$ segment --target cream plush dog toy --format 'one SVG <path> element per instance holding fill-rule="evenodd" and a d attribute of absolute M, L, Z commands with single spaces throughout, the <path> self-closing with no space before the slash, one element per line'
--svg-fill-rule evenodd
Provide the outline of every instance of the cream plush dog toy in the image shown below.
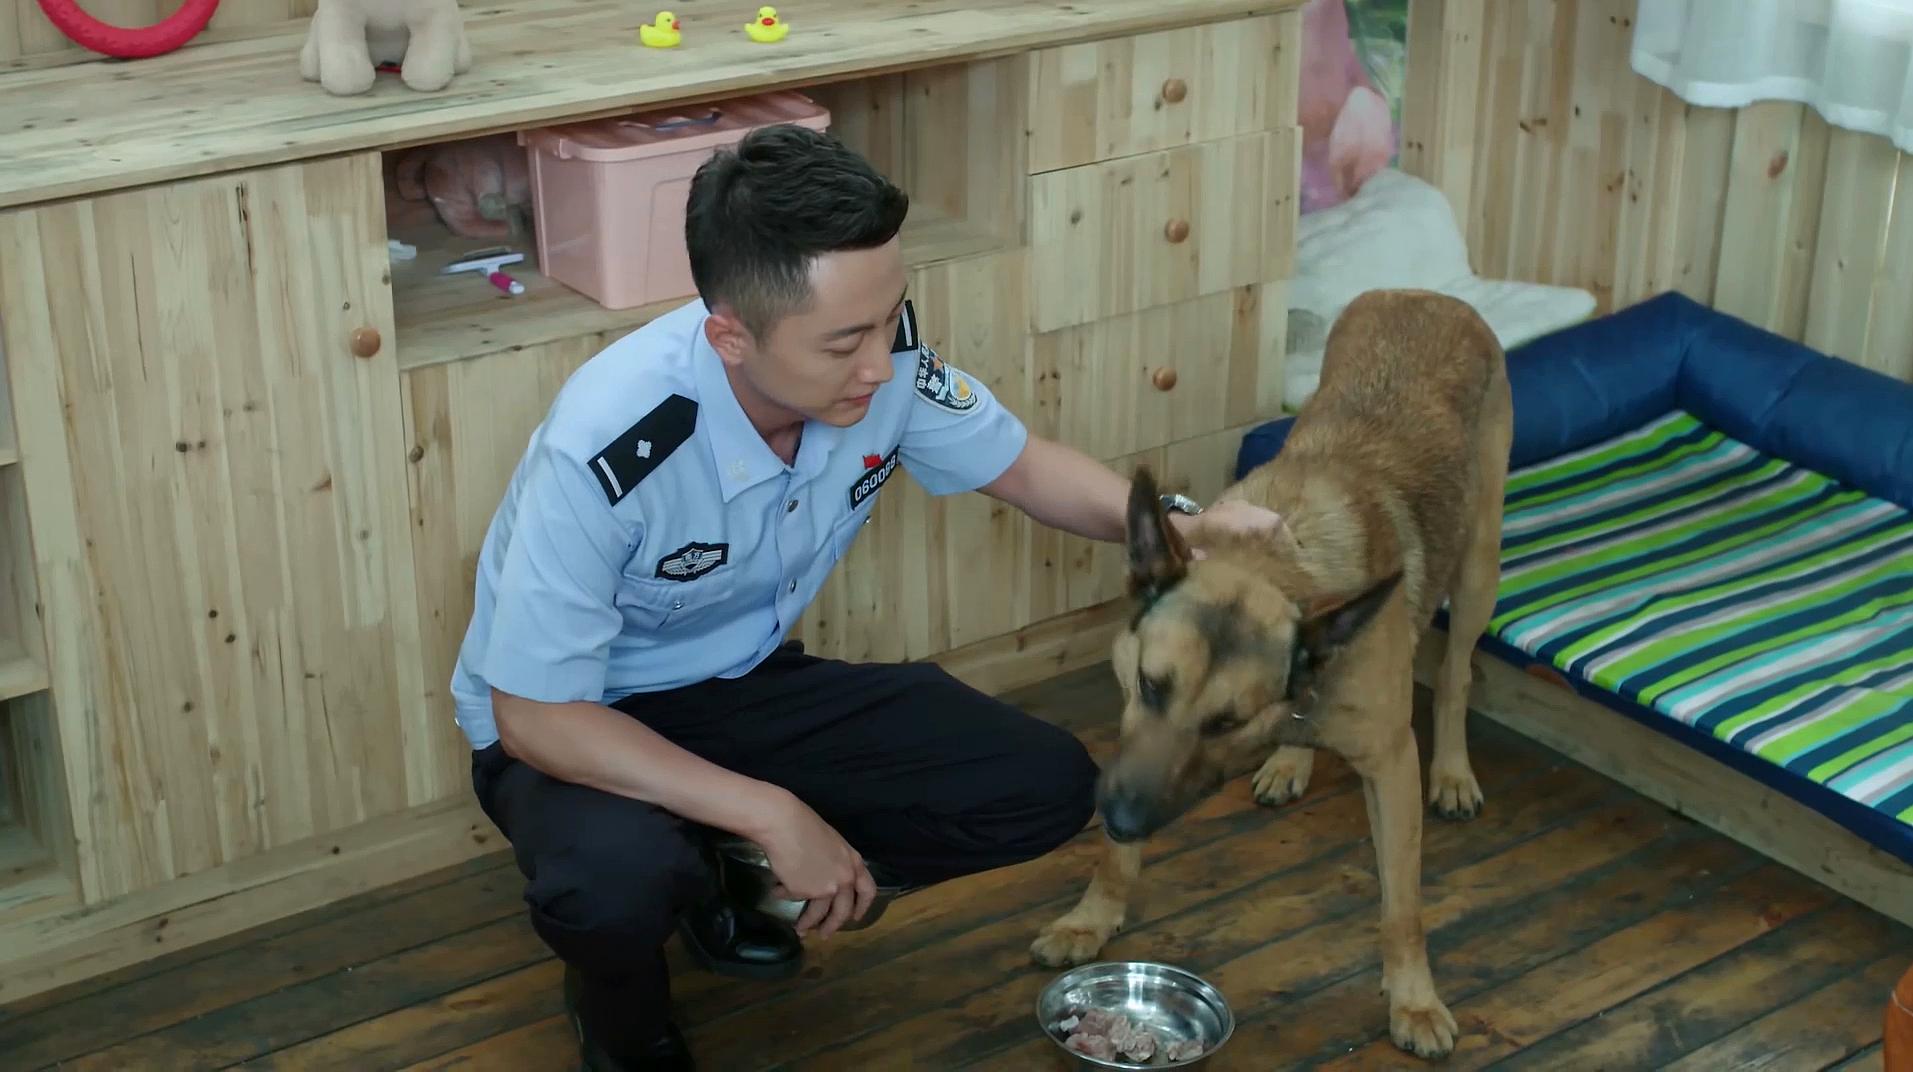
<path fill-rule="evenodd" d="M 319 0 L 300 57 L 302 75 L 335 95 L 353 95 L 371 89 L 380 63 L 400 63 L 402 81 L 415 90 L 438 91 L 471 66 L 472 58 L 457 0 Z"/>

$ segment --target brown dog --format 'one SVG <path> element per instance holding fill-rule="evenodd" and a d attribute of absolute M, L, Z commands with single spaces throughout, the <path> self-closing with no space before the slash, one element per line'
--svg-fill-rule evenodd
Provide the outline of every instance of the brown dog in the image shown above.
<path fill-rule="evenodd" d="M 1367 292 L 1346 307 L 1329 334 L 1319 390 L 1301 411 L 1279 455 L 1224 493 L 1280 512 L 1284 527 L 1271 533 L 1208 535 L 1197 559 L 1166 521 L 1151 473 L 1141 469 L 1132 483 L 1127 537 L 1135 615 L 1113 646 L 1113 667 L 1126 696 L 1118 755 L 1105 770 L 1098 794 L 1108 850 L 1079 904 L 1043 931 L 1031 948 L 1037 962 L 1055 967 L 1092 959 L 1127 918 L 1143 840 L 1266 755 L 1253 783 L 1258 801 L 1278 805 L 1303 794 L 1316 747 L 1342 755 L 1362 779 L 1380 875 L 1382 980 L 1394 1043 L 1425 1058 L 1452 1051 L 1457 1024 L 1437 993 L 1428 964 L 1420 904 L 1421 803 L 1418 754 L 1411 725 L 1412 665 L 1418 639 L 1445 598 L 1450 601 L 1450 633 L 1436 688 L 1429 802 L 1444 817 L 1472 818 L 1483 800 L 1466 753 L 1465 722 L 1471 651 L 1490 618 L 1499 584 L 1500 521 L 1513 418 L 1504 355 L 1493 333 L 1469 305 L 1430 291 Z"/>

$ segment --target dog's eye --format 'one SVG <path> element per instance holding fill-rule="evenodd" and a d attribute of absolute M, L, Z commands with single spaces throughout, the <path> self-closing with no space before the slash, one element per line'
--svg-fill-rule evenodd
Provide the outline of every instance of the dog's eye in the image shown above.
<path fill-rule="evenodd" d="M 1200 726 L 1200 732 L 1205 736 L 1218 736 L 1233 732 L 1241 727 L 1243 721 L 1232 711 L 1225 711 L 1208 717 Z"/>
<path fill-rule="evenodd" d="M 1297 699 L 1299 694 L 1306 686 L 1313 670 L 1313 665 L 1308 652 L 1301 643 L 1297 642 L 1292 649 L 1284 699 L 1292 703 Z"/>
<path fill-rule="evenodd" d="M 1138 677 L 1138 686 L 1142 700 L 1148 706 L 1160 709 L 1163 705 L 1163 701 L 1166 690 L 1166 684 L 1163 679 L 1139 672 Z"/>

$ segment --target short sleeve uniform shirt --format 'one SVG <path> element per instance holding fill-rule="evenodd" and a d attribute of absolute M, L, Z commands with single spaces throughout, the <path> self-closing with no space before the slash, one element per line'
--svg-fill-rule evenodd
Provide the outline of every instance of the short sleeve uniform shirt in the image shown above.
<path fill-rule="evenodd" d="M 809 422 L 791 465 L 777 457 L 745 415 L 703 330 L 706 306 L 695 300 L 605 348 L 569 378 L 531 438 L 482 543 L 471 619 L 451 682 L 458 723 L 475 749 L 497 740 L 489 688 L 547 702 L 614 702 L 623 696 L 745 674 L 778 647 L 861 529 L 884 485 L 900 464 L 932 495 L 974 490 L 1001 476 L 1025 446 L 1027 430 L 982 384 L 947 364 L 921 338 L 907 302 L 892 348 L 896 374 L 877 390 L 863 419 L 849 429 Z"/>

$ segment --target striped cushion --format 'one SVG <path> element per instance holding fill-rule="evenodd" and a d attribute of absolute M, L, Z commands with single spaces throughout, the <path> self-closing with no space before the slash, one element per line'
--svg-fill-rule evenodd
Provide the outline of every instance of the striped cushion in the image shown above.
<path fill-rule="evenodd" d="M 1913 827 L 1913 513 L 1787 461 L 1766 456 L 1677 411 L 1619 437 L 1510 473 L 1502 544 L 1503 578 L 1490 634 L 1527 655 L 1649 710 L 1667 716 Z"/>

